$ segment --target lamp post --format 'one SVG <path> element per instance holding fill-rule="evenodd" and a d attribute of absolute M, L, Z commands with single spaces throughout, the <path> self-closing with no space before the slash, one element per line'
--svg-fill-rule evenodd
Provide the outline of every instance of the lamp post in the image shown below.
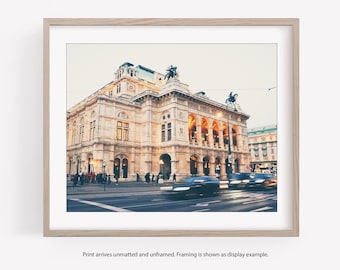
<path fill-rule="evenodd" d="M 106 189 L 106 179 L 105 172 L 106 162 L 104 159 L 102 163 L 103 170 L 104 184 L 104 192 Z"/>
<path fill-rule="evenodd" d="M 164 175 L 164 171 L 163 173 L 164 167 L 164 162 L 161 158 L 159 161 L 160 167 L 161 176 L 163 176 L 159 179 L 159 183 L 163 183 Z"/>
<path fill-rule="evenodd" d="M 229 176 L 232 172 L 232 156 L 231 145 L 230 141 L 231 141 L 230 131 L 230 127 L 228 127 L 228 160 L 227 173 L 227 177 L 229 180 Z"/>

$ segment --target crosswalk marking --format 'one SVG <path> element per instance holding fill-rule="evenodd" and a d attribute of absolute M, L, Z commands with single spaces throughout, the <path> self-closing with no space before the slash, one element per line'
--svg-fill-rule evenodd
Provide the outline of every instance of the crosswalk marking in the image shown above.
<path fill-rule="evenodd" d="M 261 208 L 256 209 L 249 211 L 252 212 L 260 212 L 273 209 L 272 207 L 263 207 Z"/>
<path fill-rule="evenodd" d="M 100 203 L 96 202 L 95 202 L 74 198 L 69 200 L 75 201 L 86 204 L 96 206 L 101 208 L 110 210 L 116 212 L 131 212 L 131 211 L 126 209 L 113 206 Z"/>
<path fill-rule="evenodd" d="M 200 203 L 195 203 L 197 204 L 191 206 L 195 207 L 202 207 L 209 206 L 209 204 L 218 203 L 223 202 L 220 200 L 215 200 L 213 201 L 204 202 Z"/>
<path fill-rule="evenodd" d="M 191 211 L 194 212 L 206 212 L 211 210 L 207 208 L 206 209 L 202 209 Z"/>

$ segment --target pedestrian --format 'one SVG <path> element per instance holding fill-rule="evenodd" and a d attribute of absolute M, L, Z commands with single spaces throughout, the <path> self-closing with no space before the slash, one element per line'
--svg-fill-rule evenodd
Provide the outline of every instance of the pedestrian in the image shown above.
<path fill-rule="evenodd" d="M 81 175 L 80 180 L 81 185 L 84 185 L 85 181 L 85 176 L 84 171 Z"/>
<path fill-rule="evenodd" d="M 148 171 L 145 176 L 145 180 L 147 184 L 148 183 L 150 182 L 150 174 Z"/>
<path fill-rule="evenodd" d="M 154 177 L 155 177 L 153 173 L 152 175 L 152 182 L 154 182 Z"/>
<path fill-rule="evenodd" d="M 139 182 L 140 180 L 140 176 L 138 172 L 136 175 L 136 181 Z"/>
<path fill-rule="evenodd" d="M 118 181 L 119 179 L 118 173 L 115 173 L 114 176 L 116 183 L 116 185 L 118 185 Z"/>
<path fill-rule="evenodd" d="M 159 182 L 159 174 L 157 174 L 156 181 L 157 185 Z"/>
<path fill-rule="evenodd" d="M 176 174 L 174 172 L 173 177 L 173 182 L 176 182 Z"/>
<path fill-rule="evenodd" d="M 78 180 L 78 174 L 75 174 L 73 178 L 73 185 L 74 187 L 77 186 Z"/>
<path fill-rule="evenodd" d="M 107 184 L 110 184 L 111 182 L 110 178 L 110 174 L 108 174 L 107 177 Z"/>

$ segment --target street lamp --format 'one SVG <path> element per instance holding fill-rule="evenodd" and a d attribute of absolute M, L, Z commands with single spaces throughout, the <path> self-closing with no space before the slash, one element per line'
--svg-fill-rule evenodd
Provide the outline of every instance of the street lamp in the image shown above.
<path fill-rule="evenodd" d="M 230 127 L 228 127 L 228 157 L 227 174 L 228 179 L 229 177 L 229 176 L 232 172 L 232 155 L 231 146 L 231 142 L 230 142 L 232 138 L 231 137 Z"/>
<path fill-rule="evenodd" d="M 161 158 L 159 161 L 160 166 L 160 170 L 162 178 L 159 180 L 159 183 L 163 183 L 164 175 L 163 168 L 164 170 L 164 162 Z"/>

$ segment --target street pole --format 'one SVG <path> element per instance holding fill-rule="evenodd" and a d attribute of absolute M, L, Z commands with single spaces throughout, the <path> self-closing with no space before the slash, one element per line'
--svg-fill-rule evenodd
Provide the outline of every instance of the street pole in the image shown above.
<path fill-rule="evenodd" d="M 231 144 L 230 140 L 231 142 L 230 129 L 230 125 L 228 128 L 228 166 L 227 170 L 228 168 L 227 176 L 229 180 L 229 176 L 232 172 L 232 157 Z"/>
<path fill-rule="evenodd" d="M 159 161 L 160 166 L 160 170 L 162 178 L 159 179 L 159 183 L 163 183 L 164 179 L 164 162 L 161 158 Z"/>

